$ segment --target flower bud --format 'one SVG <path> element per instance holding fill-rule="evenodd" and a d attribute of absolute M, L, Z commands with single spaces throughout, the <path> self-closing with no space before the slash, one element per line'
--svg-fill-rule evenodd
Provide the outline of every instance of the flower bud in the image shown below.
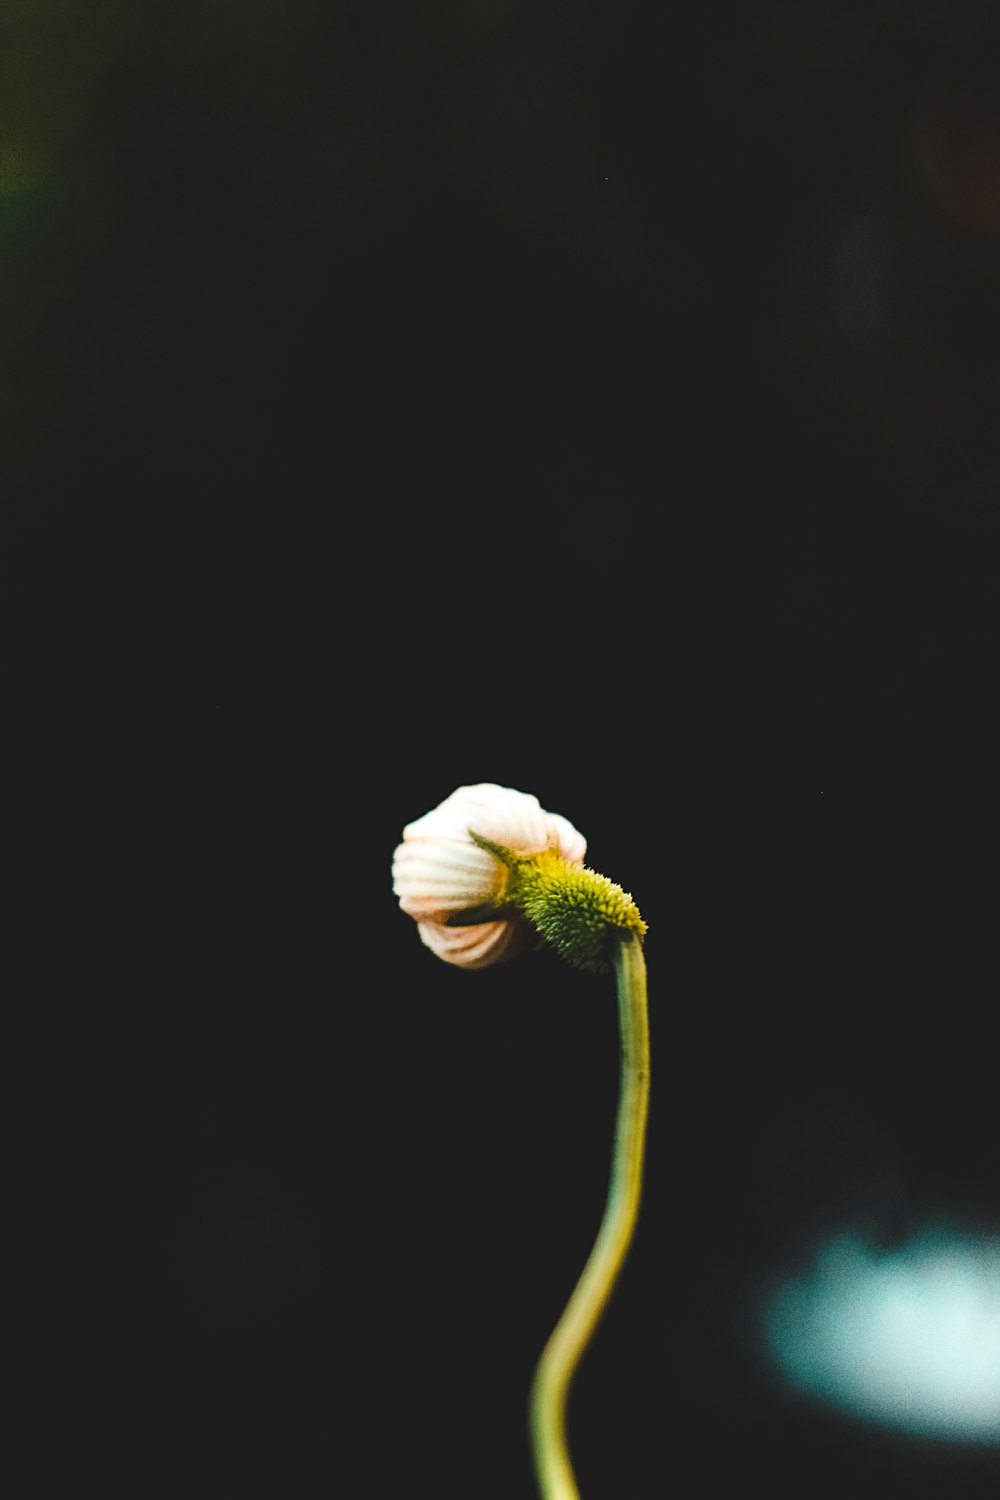
<path fill-rule="evenodd" d="M 403 911 L 416 920 L 422 941 L 444 961 L 473 970 L 516 956 L 534 939 L 532 925 L 506 901 L 512 867 L 496 852 L 473 839 L 472 833 L 516 856 L 529 856 L 549 850 L 571 865 L 582 866 L 587 841 L 565 817 L 544 811 L 535 796 L 494 784 L 460 787 L 436 808 L 406 826 L 393 858 L 393 887 Z"/>

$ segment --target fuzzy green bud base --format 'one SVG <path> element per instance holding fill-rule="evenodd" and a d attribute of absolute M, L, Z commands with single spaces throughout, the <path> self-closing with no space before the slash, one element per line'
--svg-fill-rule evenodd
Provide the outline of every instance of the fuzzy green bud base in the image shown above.
<path fill-rule="evenodd" d="M 490 910 L 493 915 L 512 908 L 522 913 L 563 958 L 578 968 L 598 972 L 611 971 L 619 944 L 628 937 L 642 938 L 648 930 L 631 895 L 602 874 L 582 866 L 570 864 L 551 848 L 524 857 L 469 830 L 475 843 L 493 853 L 506 867 L 507 877 L 502 894 Z"/>

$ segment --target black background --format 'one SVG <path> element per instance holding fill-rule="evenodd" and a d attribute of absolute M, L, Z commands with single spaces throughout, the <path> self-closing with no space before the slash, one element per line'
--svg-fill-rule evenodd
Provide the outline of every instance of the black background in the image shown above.
<path fill-rule="evenodd" d="M 945 3 L 689 5 L 301 0 L 142 6 L 15 2 L 4 11 L 3 655 L 11 812 L 27 825 L 13 926 L 28 939 L 19 1011 L 40 1024 L 39 1080 L 20 1128 L 37 1217 L 39 1405 L 49 1432 L 127 1493 L 531 1495 L 524 1408 L 531 1370 L 590 1244 L 603 1204 L 617 1081 L 613 994 L 544 954 L 472 975 L 434 961 L 394 902 L 388 867 L 403 826 L 460 784 L 489 779 L 531 791 L 586 832 L 590 863 L 632 889 L 647 920 L 655 1086 L 643 1220 L 623 1284 L 575 1387 L 571 1428 L 582 1493 L 627 1500 L 761 1483 L 773 1494 L 979 1495 L 996 1485 L 995 1453 L 909 1443 L 789 1402 L 769 1389 L 738 1321 L 760 1275 L 845 1218 L 891 1244 L 937 1213 L 996 1230 L 993 734 L 997 632 L 1000 116 L 994 7 Z"/>

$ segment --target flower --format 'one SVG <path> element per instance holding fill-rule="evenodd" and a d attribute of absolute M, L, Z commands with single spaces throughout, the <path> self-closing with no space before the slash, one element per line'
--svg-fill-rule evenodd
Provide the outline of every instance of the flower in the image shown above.
<path fill-rule="evenodd" d="M 393 887 L 403 911 L 416 920 L 421 940 L 444 961 L 473 970 L 513 957 L 527 946 L 534 936 L 531 924 L 516 909 L 503 909 L 510 870 L 498 856 L 473 840 L 473 833 L 522 857 L 550 850 L 570 865 L 582 866 L 587 841 L 564 816 L 543 810 L 535 796 L 491 783 L 460 787 L 437 807 L 405 827 L 392 861 Z M 478 912 L 490 913 L 489 920 L 475 921 Z"/>

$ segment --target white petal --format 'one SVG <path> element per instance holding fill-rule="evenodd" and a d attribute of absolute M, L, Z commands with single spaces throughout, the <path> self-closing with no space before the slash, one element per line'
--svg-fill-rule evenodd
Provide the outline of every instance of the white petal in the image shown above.
<path fill-rule="evenodd" d="M 434 922 L 420 922 L 417 927 L 422 940 L 439 958 L 454 965 L 469 969 L 480 969 L 511 958 L 522 951 L 530 941 L 531 933 L 527 925 L 514 919 L 456 928 L 446 927 Z"/>
<path fill-rule="evenodd" d="M 535 796 L 495 784 L 486 783 L 458 788 L 437 807 L 405 828 L 403 836 L 405 841 L 434 837 L 468 840 L 468 828 L 521 854 L 535 853 L 546 847 L 549 835 L 545 816 Z"/>
<path fill-rule="evenodd" d="M 436 919 L 480 905 L 493 899 L 500 893 L 505 881 L 505 869 L 494 855 L 470 842 L 463 843 L 447 839 L 423 839 L 399 845 L 394 853 L 392 869 L 393 888 L 403 910 L 415 918 Z"/>
<path fill-rule="evenodd" d="M 585 837 L 562 815 L 554 813 L 546 813 L 546 819 L 550 840 L 555 842 L 562 857 L 569 863 L 575 865 L 583 865 L 587 845 Z"/>

